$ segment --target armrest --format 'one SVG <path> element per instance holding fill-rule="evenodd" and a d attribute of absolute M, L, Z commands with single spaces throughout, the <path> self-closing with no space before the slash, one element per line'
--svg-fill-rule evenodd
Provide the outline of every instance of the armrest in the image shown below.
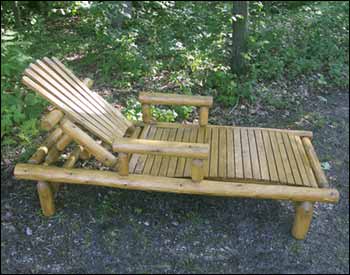
<path fill-rule="evenodd" d="M 147 154 L 161 155 L 166 156 L 185 157 L 192 158 L 191 175 L 192 181 L 197 182 L 201 181 L 204 177 L 204 163 L 202 161 L 209 158 L 209 145 L 207 144 L 188 143 L 151 140 L 140 139 L 122 138 L 116 138 L 113 143 L 113 152 L 119 152 L 119 174 L 122 176 L 127 176 L 129 172 L 128 158 L 128 153 Z"/>
<path fill-rule="evenodd" d="M 208 124 L 208 115 L 209 109 L 213 104 L 213 98 L 210 96 L 192 96 L 175 94 L 159 93 L 151 93 L 141 92 L 139 95 L 139 100 L 142 105 L 143 121 L 146 123 L 150 123 L 151 119 L 151 114 L 149 104 L 175 105 L 179 105 L 196 106 L 200 107 L 200 112 L 199 125 L 204 126 Z"/>
<path fill-rule="evenodd" d="M 154 140 L 139 139 L 125 138 L 118 138 L 114 140 L 113 147 L 114 152 L 126 153 L 149 154 L 168 156 L 183 157 L 193 158 L 198 159 L 208 159 L 209 155 L 209 144 L 191 143 L 177 142 L 173 142 Z"/>
<path fill-rule="evenodd" d="M 151 104 L 174 105 L 181 105 L 205 107 L 211 107 L 213 104 L 213 98 L 210 96 L 193 96 L 176 94 L 162 93 L 151 93 L 141 92 L 139 95 L 139 101 L 144 104 Z"/>

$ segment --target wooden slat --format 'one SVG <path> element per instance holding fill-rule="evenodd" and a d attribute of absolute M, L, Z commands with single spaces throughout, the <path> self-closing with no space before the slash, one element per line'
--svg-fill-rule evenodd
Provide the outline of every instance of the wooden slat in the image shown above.
<path fill-rule="evenodd" d="M 63 71 L 67 73 L 67 75 L 73 79 L 77 85 L 79 85 L 82 89 L 88 93 L 89 93 L 97 100 L 108 110 L 113 113 L 118 120 L 123 124 L 124 124 L 125 130 L 133 125 L 119 112 L 119 111 L 114 108 L 106 101 L 96 93 L 92 92 L 91 90 L 87 88 L 87 86 L 82 83 L 71 71 L 60 62 L 57 58 L 53 57 L 52 59 Z M 51 61 L 47 58 L 43 58 L 45 62 Z M 121 124 L 120 127 L 122 126 Z"/>
<path fill-rule="evenodd" d="M 296 161 L 292 146 L 291 146 L 289 138 L 287 133 L 281 133 L 284 143 L 288 157 L 291 168 L 295 183 L 302 186 L 303 184 L 303 182 L 299 172 L 299 169 L 297 164 Z"/>
<path fill-rule="evenodd" d="M 171 157 L 167 157 L 166 155 L 166 157 L 162 157 L 161 166 L 159 171 L 158 176 L 166 176 L 167 174 L 169 164 Z M 175 141 L 177 130 L 176 128 L 172 128 L 171 127 L 169 136 L 168 141 Z"/>
<path fill-rule="evenodd" d="M 80 101 L 80 98 L 77 98 L 71 94 L 67 91 L 66 93 L 62 93 L 63 87 L 54 80 L 47 74 L 37 66 L 35 64 L 31 64 L 29 68 L 25 70 L 25 75 L 32 77 L 37 82 L 49 92 L 53 95 L 61 100 L 72 108 L 74 112 L 76 112 L 95 125 L 95 127 L 99 129 L 108 135 L 111 135 L 111 129 L 106 127 L 105 125 L 101 123 L 91 111 L 84 109 Z"/>
<path fill-rule="evenodd" d="M 129 173 L 134 173 L 138 160 L 140 156 L 139 154 L 132 154 L 129 159 Z M 137 136 L 140 136 L 140 138 L 145 139 L 147 136 L 150 129 L 150 125 L 146 125 L 146 126 L 142 128 L 140 127 L 135 128 L 138 129 L 142 129 L 141 133 Z"/>
<path fill-rule="evenodd" d="M 99 104 L 99 98 L 94 98 L 91 93 L 87 93 L 78 85 L 62 70 L 51 60 L 47 59 L 49 58 L 44 58 L 45 62 L 41 61 L 42 60 L 37 60 L 38 65 L 43 68 L 45 66 L 51 70 L 49 71 L 46 69 L 47 72 L 55 75 L 60 77 L 61 81 L 58 81 L 62 84 L 68 84 L 68 88 L 69 87 L 75 91 L 75 93 L 79 93 L 85 98 L 94 106 L 100 111 L 106 115 L 106 118 L 112 122 L 112 126 L 116 126 L 117 124 L 117 120 L 115 120 L 114 116 L 109 114 L 107 110 L 103 105 Z M 92 86 L 94 81 L 88 78 L 85 78 L 82 83 L 84 85 L 90 89 Z M 57 76 L 56 79 L 57 81 Z"/>
<path fill-rule="evenodd" d="M 121 130 L 117 128 L 114 121 L 109 118 L 112 116 L 106 116 L 106 110 L 103 109 L 97 104 L 88 97 L 84 94 L 80 93 L 79 90 L 76 90 L 71 86 L 60 76 L 51 68 L 44 63 L 39 60 L 37 61 L 38 67 L 35 63 L 29 66 L 39 74 L 43 76 L 47 81 L 57 89 L 54 93 L 59 91 L 69 97 L 75 98 L 84 108 L 87 114 L 95 115 L 99 119 L 100 123 L 104 124 L 106 128 L 119 133 L 119 135 L 125 134 Z"/>
<path fill-rule="evenodd" d="M 286 173 L 285 172 L 280 151 L 278 144 L 277 138 L 276 137 L 275 132 L 267 132 L 270 138 L 272 149 L 273 154 L 275 161 L 276 164 L 279 181 L 281 183 L 286 183 L 287 181 Z M 265 145 L 267 144 L 266 142 Z"/>
<path fill-rule="evenodd" d="M 162 156 L 155 156 L 155 157 L 150 174 L 155 176 L 158 175 L 161 165 Z M 169 137 L 170 133 L 170 129 L 164 129 L 163 132 L 161 139 L 163 141 L 167 141 Z"/>
<path fill-rule="evenodd" d="M 219 131 L 219 148 L 218 167 L 218 177 L 222 178 L 226 178 L 227 176 L 227 139 L 226 128 L 220 128 Z"/>
<path fill-rule="evenodd" d="M 136 127 L 132 134 L 131 134 L 130 138 L 135 139 L 137 139 L 141 133 L 143 129 L 140 127 Z M 131 154 L 128 154 L 129 164 L 129 168 L 130 166 L 130 162 L 133 154 L 129 153 Z M 137 163 L 134 160 L 135 164 Z"/>
<path fill-rule="evenodd" d="M 55 71 L 71 85 L 74 89 L 78 91 L 87 98 L 89 98 L 91 102 L 99 106 L 108 113 L 111 120 L 115 122 L 119 129 L 123 132 L 125 132 L 127 128 L 124 124 L 122 120 L 116 116 L 112 109 L 113 109 L 106 101 L 96 93 L 93 92 L 83 83 L 69 70 L 58 60 L 54 61 L 56 59 L 54 58 L 51 60 L 46 57 L 42 60 Z"/>
<path fill-rule="evenodd" d="M 211 142 L 210 149 L 211 149 L 210 156 L 210 161 L 209 166 L 210 164 L 209 173 L 210 177 L 217 177 L 218 175 L 218 167 L 219 147 L 219 129 L 217 128 L 212 128 Z"/>
<path fill-rule="evenodd" d="M 155 159 L 155 156 L 153 155 L 147 155 L 147 159 L 146 159 L 144 168 L 142 173 L 145 174 L 150 174 L 151 172 L 152 166 Z M 156 128 L 156 132 L 154 137 L 153 140 L 161 140 L 161 139 L 163 132 L 165 129 L 160 128 Z"/>
<path fill-rule="evenodd" d="M 76 121 L 81 124 L 90 131 L 103 140 L 111 144 L 113 140 L 110 135 L 106 134 L 97 128 L 96 129 L 95 125 L 86 120 L 86 119 L 74 111 L 74 108 L 72 108 L 68 105 L 59 100 L 45 89 L 43 87 L 39 85 L 28 77 L 27 76 L 23 76 L 22 81 L 23 83 L 32 89 L 38 92 L 49 101 L 52 102 L 62 110 L 72 119 Z"/>
<path fill-rule="evenodd" d="M 302 158 L 301 153 L 298 148 L 295 138 L 295 136 L 291 134 L 288 134 L 288 137 L 290 141 L 295 157 L 297 164 L 304 186 L 312 186 L 310 181 L 309 181 L 307 173 L 305 167 L 305 165 Z"/>
<path fill-rule="evenodd" d="M 244 178 L 246 179 L 250 179 L 253 177 L 252 170 L 251 162 L 249 145 L 248 134 L 247 129 L 241 129 L 241 138 L 242 150 L 243 162 Z"/>
<path fill-rule="evenodd" d="M 277 132 L 275 133 L 279 148 L 284 169 L 285 173 L 286 173 L 287 183 L 291 184 L 295 184 L 291 167 L 289 162 L 288 157 L 284 144 L 283 139 L 281 135 L 282 134 Z"/>
<path fill-rule="evenodd" d="M 144 167 L 148 156 L 146 155 L 141 155 L 138 159 L 138 160 L 134 173 L 138 174 L 142 173 Z M 154 136 L 156 132 L 157 128 L 158 127 L 151 126 L 151 127 L 148 134 L 146 138 L 149 139 L 153 139 Z"/>
<path fill-rule="evenodd" d="M 301 138 L 298 136 L 294 136 L 294 139 L 295 141 L 301 156 L 308 179 L 309 184 L 313 187 L 318 187 L 317 182 L 315 177 L 310 163 L 308 158 L 304 147 Z"/>
<path fill-rule="evenodd" d="M 181 156 L 178 160 L 175 175 L 175 177 L 183 177 L 184 175 L 184 171 L 186 162 L 186 158 L 182 157 Z M 189 142 L 191 132 L 191 128 L 187 128 L 184 130 L 184 134 L 183 137 L 182 142 Z"/>
<path fill-rule="evenodd" d="M 192 158 L 186 158 L 186 161 L 184 173 L 184 177 L 191 177 L 191 170 L 192 162 Z M 196 143 L 198 134 L 198 128 L 191 128 L 191 132 L 189 140 L 190 143 Z"/>
<path fill-rule="evenodd" d="M 268 160 L 266 154 L 264 143 L 261 130 L 255 130 L 255 135 L 257 147 L 257 152 L 258 150 L 260 169 L 261 175 L 261 179 L 264 180 L 268 181 L 270 180 L 269 173 Z"/>
<path fill-rule="evenodd" d="M 240 130 L 239 128 L 235 128 L 233 131 L 234 135 L 234 141 L 235 165 L 235 174 L 236 178 L 244 178 L 243 163 L 242 149 L 241 142 L 241 135 Z"/>
<path fill-rule="evenodd" d="M 235 155 L 234 149 L 235 143 L 234 145 L 233 130 L 228 128 L 227 129 L 227 170 L 227 177 L 230 178 L 234 178 L 235 176 L 235 164 L 234 153 Z"/>
<path fill-rule="evenodd" d="M 175 175 L 177 164 L 179 158 L 177 157 L 171 157 L 169 163 L 167 172 L 167 176 L 170 177 L 174 177 Z M 184 128 L 179 128 L 178 130 L 177 128 L 176 138 L 175 136 L 175 141 L 179 142 L 182 141 L 184 133 Z"/>
<path fill-rule="evenodd" d="M 253 128 L 248 130 L 248 134 L 250 153 L 252 165 L 252 170 L 253 178 L 258 180 L 261 179 L 260 168 L 259 162 L 259 158 L 260 156 L 258 154 L 255 136 Z"/>
<path fill-rule="evenodd" d="M 209 158 L 208 160 L 204 160 L 204 165 L 203 163 L 204 171 L 204 178 L 209 177 L 210 161 L 211 157 L 211 153 L 209 151 Z M 211 136 L 212 132 L 210 127 L 206 127 L 205 131 L 205 135 L 204 142 L 206 144 L 211 144 Z"/>

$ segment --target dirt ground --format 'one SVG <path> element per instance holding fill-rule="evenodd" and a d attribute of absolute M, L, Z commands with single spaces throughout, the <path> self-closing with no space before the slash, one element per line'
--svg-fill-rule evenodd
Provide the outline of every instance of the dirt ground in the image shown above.
<path fill-rule="evenodd" d="M 259 126 L 301 129 L 308 129 L 314 131 L 314 144 L 322 163 L 326 165 L 330 185 L 338 189 L 342 197 L 338 205 L 316 204 L 311 229 L 305 241 L 295 241 L 290 233 L 294 213 L 292 203 L 279 201 L 194 196 L 144 192 L 70 185 L 63 188 L 56 201 L 57 213 L 53 218 L 47 219 L 41 213 L 34 183 L 27 181 L 16 181 L 12 175 L 13 166 L 1 165 L 1 273 L 255 273 L 259 274 L 268 273 L 349 273 L 349 94 L 338 92 L 312 97 L 297 110 L 280 111 L 266 117 L 252 114 L 246 118 L 227 115 L 222 123 L 235 123 L 246 126 Z"/>

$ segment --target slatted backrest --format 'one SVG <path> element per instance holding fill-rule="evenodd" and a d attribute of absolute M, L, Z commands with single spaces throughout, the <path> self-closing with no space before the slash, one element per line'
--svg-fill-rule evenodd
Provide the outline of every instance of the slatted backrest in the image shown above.
<path fill-rule="evenodd" d="M 24 84 L 35 91 L 65 113 L 70 119 L 84 127 L 93 134 L 97 136 L 107 143 L 112 144 L 114 138 L 123 136 L 128 128 L 133 124 L 125 118 L 118 110 L 114 108 L 98 94 L 92 91 L 83 83 L 55 57 L 51 58 L 46 57 L 41 60 L 37 60 L 35 63 L 30 65 L 25 71 L 22 80 Z"/>

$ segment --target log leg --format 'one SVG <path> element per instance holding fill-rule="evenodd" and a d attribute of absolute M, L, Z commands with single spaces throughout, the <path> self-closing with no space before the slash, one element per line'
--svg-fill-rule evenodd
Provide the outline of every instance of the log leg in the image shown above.
<path fill-rule="evenodd" d="M 49 183 L 43 181 L 39 181 L 37 184 L 37 189 L 43 214 L 46 216 L 52 216 L 55 212 L 54 198 L 54 194 L 52 189 Z"/>
<path fill-rule="evenodd" d="M 312 219 L 313 211 L 313 203 L 309 202 L 302 202 L 300 203 L 296 203 L 295 206 L 295 215 L 294 222 L 292 230 L 292 233 L 293 237 L 300 240 L 305 239 Z"/>

